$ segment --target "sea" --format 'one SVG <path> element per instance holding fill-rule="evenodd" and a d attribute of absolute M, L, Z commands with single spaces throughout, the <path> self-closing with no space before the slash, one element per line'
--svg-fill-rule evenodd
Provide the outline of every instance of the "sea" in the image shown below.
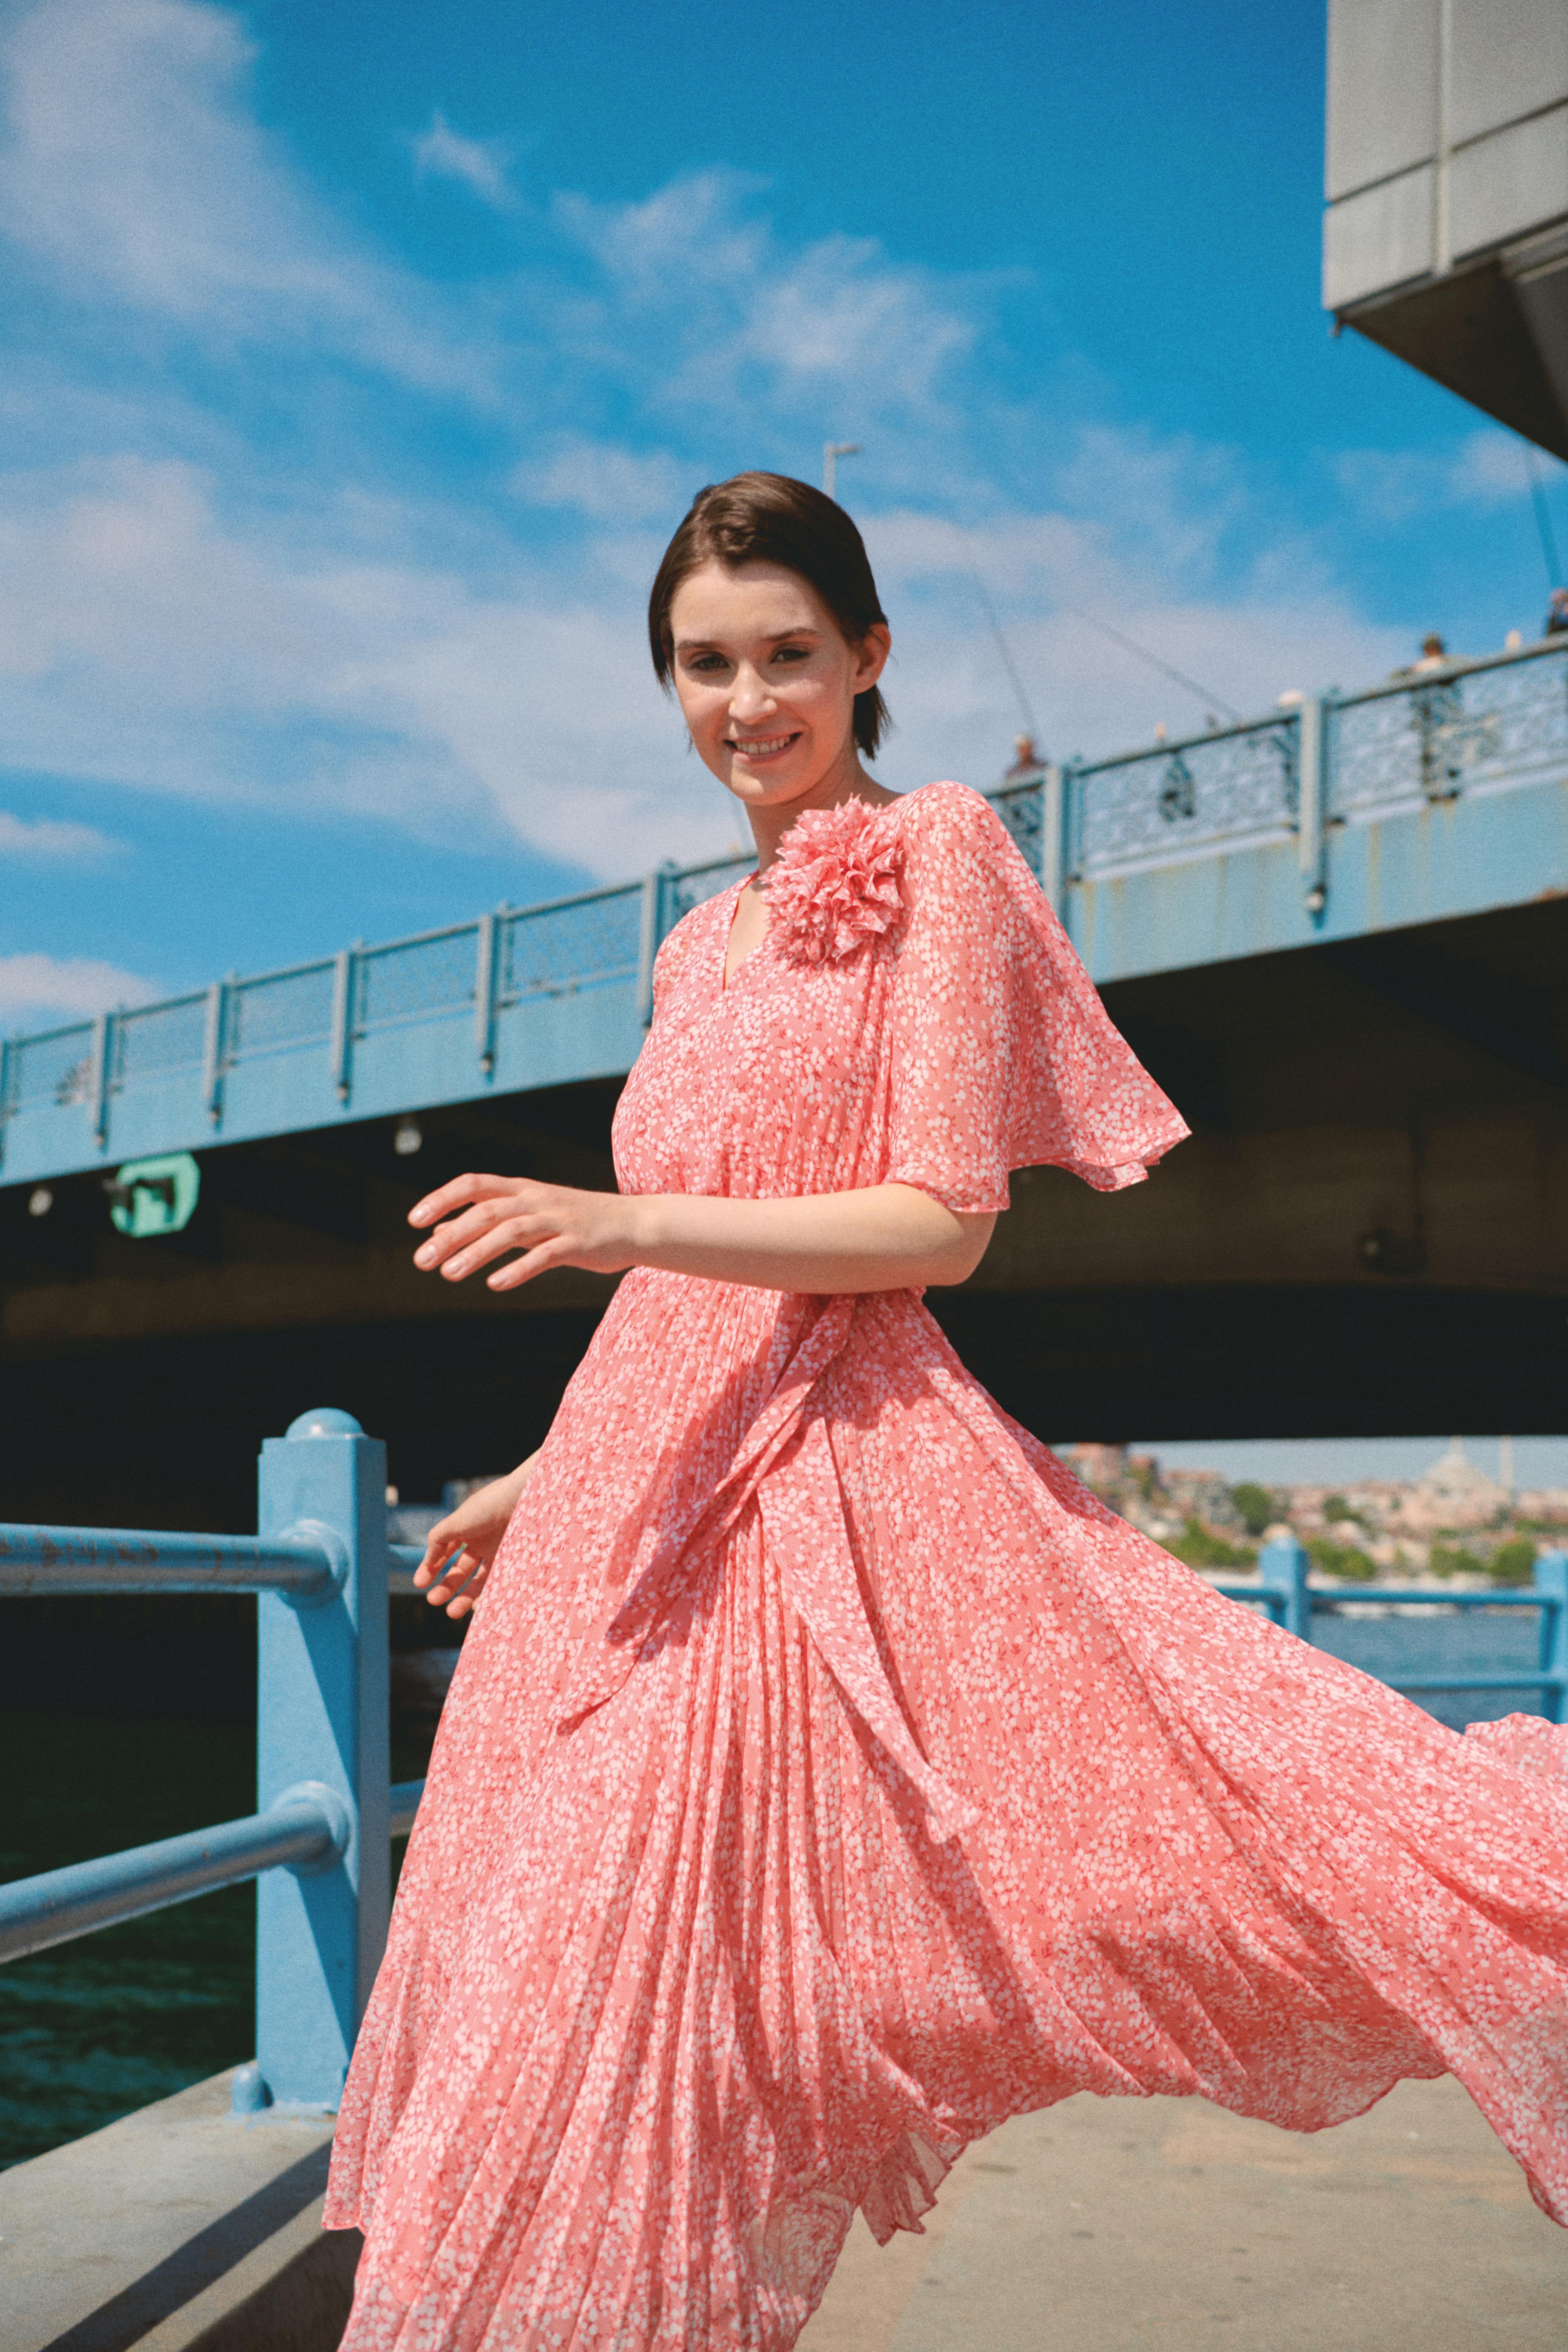
<path fill-rule="evenodd" d="M 32 2158 L 252 2054 L 255 1890 L 248 1885 L 222 1891 L 0 1968 L 0 2167 Z M 0 1879 L 11 1879 L 245 1814 L 254 1809 L 254 1742 L 249 1726 L 11 1712 L 0 1726 L 0 1782 L 8 1793 L 0 1836 Z M 1538 1622 L 1532 1611 L 1423 1612 L 1392 1616 L 1320 1614 L 1313 1623 L 1317 1644 L 1388 1681 L 1404 1673 L 1529 1672 L 1537 1661 Z M 1421 1702 L 1450 1726 L 1539 1707 L 1539 1693 L 1526 1689 L 1428 1695 Z M 417 1748 L 400 1741 L 393 1777 L 414 1777 L 423 1770 L 428 1736 Z"/>

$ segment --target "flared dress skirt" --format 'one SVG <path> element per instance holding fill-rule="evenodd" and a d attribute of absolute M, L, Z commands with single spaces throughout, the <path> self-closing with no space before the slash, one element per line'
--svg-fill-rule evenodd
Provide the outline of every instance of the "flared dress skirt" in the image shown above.
<path fill-rule="evenodd" d="M 346 2352 L 785 2352 L 819 2300 L 857 2208 L 879 2238 L 919 2226 L 955 2155 L 1009 2116 L 1073 2095 L 1202 2095 L 1239 2114 L 1310 2131 L 1358 2114 L 1403 2077 L 1456 2074 L 1520 2161 L 1543 2210 L 1568 2222 L 1568 1791 L 1562 1730 L 1525 1717 L 1457 1736 L 1395 1694 L 1225 1598 L 1105 1507 L 969 1377 L 915 1292 L 808 1297 L 637 1269 L 624 1278 L 567 1394 L 501 1547 L 445 1707 L 380 1974 L 354 2054 L 335 2142 L 326 2221 L 366 2233 Z M 936 784 L 891 806 L 797 827 L 765 944 L 723 984 L 732 891 L 695 908 L 660 952 L 655 1023 L 616 1118 L 623 1189 L 764 1196 L 910 1182 L 963 1213 L 1003 1207 L 1009 1168 L 1059 1163 L 1106 1191 L 1137 1180 L 1185 1130 L 1119 1038 L 1013 845 L 978 795 Z"/>

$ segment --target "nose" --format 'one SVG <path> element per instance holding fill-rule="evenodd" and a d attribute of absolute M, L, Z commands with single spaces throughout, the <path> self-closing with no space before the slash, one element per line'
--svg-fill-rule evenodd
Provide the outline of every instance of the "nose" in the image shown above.
<path fill-rule="evenodd" d="M 750 664 L 739 667 L 730 697 L 729 709 L 731 720 L 749 724 L 773 708 L 773 698 L 760 675 Z"/>

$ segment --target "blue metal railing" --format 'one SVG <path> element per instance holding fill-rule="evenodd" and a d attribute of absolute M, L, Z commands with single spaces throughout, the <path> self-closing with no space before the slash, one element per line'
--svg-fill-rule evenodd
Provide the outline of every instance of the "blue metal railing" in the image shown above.
<path fill-rule="evenodd" d="M 410 1830 L 424 1783 L 388 1784 L 387 1596 L 422 1555 L 385 1540 L 385 1449 L 346 1414 L 322 1409 L 304 1415 L 261 1454 L 259 1532 L 255 1538 L 0 1525 L 0 1597 L 125 1592 L 255 1591 L 258 1622 L 258 1810 L 253 1815 L 0 1885 L 0 1959 L 16 1958 L 247 1878 L 258 1878 L 257 2058 L 236 2077 L 237 2109 L 333 2110 L 384 1941 L 390 1904 L 390 1839 Z"/>
<path fill-rule="evenodd" d="M 18 1958 L 247 1878 L 259 1879 L 257 1958 L 258 2057 L 235 2075 L 237 2111 L 333 2109 L 384 1940 L 389 1907 L 389 1842 L 412 1827 L 424 1782 L 388 1785 L 387 1594 L 418 1562 L 419 1549 L 385 1541 L 385 1451 L 344 1413 L 308 1412 L 262 1451 L 259 1535 L 247 1538 L 0 1525 L 0 1598 L 87 1592 L 256 1591 L 258 1610 L 258 1811 L 250 1816 L 0 1885 L 0 1960 Z M 1258 1580 L 1216 1580 L 1216 1589 L 1310 1641 L 1314 1614 L 1365 1604 L 1539 1612 L 1542 1639 L 1536 1669 L 1393 1676 L 1405 1692 L 1534 1689 L 1552 1721 L 1568 1713 L 1568 1550 L 1541 1556 L 1531 1588 L 1479 1592 L 1373 1585 L 1333 1591 L 1311 1586 L 1303 1546 L 1286 1537 L 1262 1549 Z"/>
<path fill-rule="evenodd" d="M 731 857 L 590 891 L 301 964 L 0 1044 L 0 1144 L 22 1176 L 98 1164 L 112 1147 L 122 1157 L 472 1097 L 492 1087 L 542 1086 L 629 1067 L 651 1010 L 651 971 L 659 943 L 688 908 L 747 869 L 750 857 Z M 1330 846 L 1390 817 L 1568 778 L 1568 643 L 1557 638 L 1477 662 L 1454 662 L 1352 695 L 1310 698 L 1252 720 L 1104 759 L 1056 765 L 990 796 L 1053 904 L 1068 914 L 1099 886 L 1256 849 L 1294 855 L 1298 918 L 1309 938 L 1325 910 Z"/>
<path fill-rule="evenodd" d="M 1331 1590 L 1310 1584 L 1310 1556 L 1295 1538 L 1281 1538 L 1264 1547 L 1258 1560 L 1259 1582 L 1215 1578 L 1214 1588 L 1226 1597 L 1263 1609 L 1287 1630 L 1310 1642 L 1313 1616 L 1371 1605 L 1463 1612 L 1531 1609 L 1540 1613 L 1541 1632 L 1538 1664 L 1533 1671 L 1477 1669 L 1450 1675 L 1401 1675 L 1393 1680 L 1402 1693 L 1435 1693 L 1476 1690 L 1535 1690 L 1541 1694 L 1542 1714 L 1552 1722 L 1568 1721 L 1568 1549 L 1538 1554 L 1531 1586 L 1480 1591 L 1370 1584 Z"/>

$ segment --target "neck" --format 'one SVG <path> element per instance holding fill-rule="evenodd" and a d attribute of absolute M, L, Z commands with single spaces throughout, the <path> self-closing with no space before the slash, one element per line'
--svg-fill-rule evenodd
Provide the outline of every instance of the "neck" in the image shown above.
<path fill-rule="evenodd" d="M 780 841 L 805 811 L 837 807 L 849 800 L 860 800 L 872 806 L 880 806 L 898 797 L 874 780 L 861 765 L 852 738 L 838 761 L 811 787 L 787 803 L 748 804 L 747 812 L 758 854 L 758 874 L 764 874 L 776 859 Z"/>

